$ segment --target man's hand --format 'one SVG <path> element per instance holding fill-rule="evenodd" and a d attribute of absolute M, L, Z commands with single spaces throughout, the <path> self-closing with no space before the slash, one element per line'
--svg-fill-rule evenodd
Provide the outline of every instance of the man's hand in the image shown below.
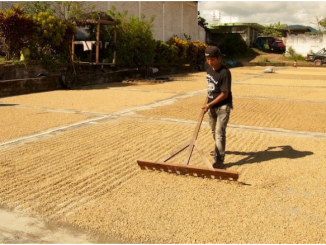
<path fill-rule="evenodd" d="M 208 107 L 206 105 L 201 108 L 203 109 L 205 113 L 208 111 Z"/>

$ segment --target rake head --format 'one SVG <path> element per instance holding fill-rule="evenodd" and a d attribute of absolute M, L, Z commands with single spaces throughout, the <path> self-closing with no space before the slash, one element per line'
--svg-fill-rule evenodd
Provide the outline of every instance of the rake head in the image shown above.
<path fill-rule="evenodd" d="M 181 175 L 187 175 L 196 177 L 200 177 L 216 179 L 229 180 L 237 181 L 239 177 L 239 176 L 238 172 L 226 170 L 218 169 L 209 169 L 204 167 L 184 165 L 169 163 L 162 163 L 145 160 L 137 160 L 138 165 L 139 165 L 142 170 L 147 170 L 162 171 L 170 173 L 175 173 Z"/>

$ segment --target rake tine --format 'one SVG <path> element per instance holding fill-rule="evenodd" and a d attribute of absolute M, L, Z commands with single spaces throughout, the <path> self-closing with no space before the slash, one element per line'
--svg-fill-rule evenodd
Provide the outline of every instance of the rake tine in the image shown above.
<path fill-rule="evenodd" d="M 196 166 L 182 165 L 170 163 L 162 163 L 154 162 L 146 160 L 137 160 L 137 162 L 141 169 L 146 169 L 146 167 L 149 169 L 159 171 L 163 170 L 164 171 L 181 175 L 186 175 L 198 177 L 212 178 L 213 175 L 215 177 L 213 178 L 221 179 L 225 179 L 229 180 L 231 177 L 233 180 L 237 180 L 239 176 L 238 172 L 234 171 L 218 169 L 210 169 L 203 167 Z"/>

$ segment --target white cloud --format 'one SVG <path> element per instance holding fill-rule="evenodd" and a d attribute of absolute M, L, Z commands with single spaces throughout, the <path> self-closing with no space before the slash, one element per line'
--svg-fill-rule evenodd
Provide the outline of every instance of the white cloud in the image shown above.
<path fill-rule="evenodd" d="M 308 26 L 311 26 L 317 29 L 318 27 L 316 23 L 316 17 L 321 18 L 326 18 L 326 14 L 324 11 L 326 8 L 326 1 L 198 1 L 198 9 L 201 15 L 209 24 L 213 24 L 213 15 L 214 11 L 217 19 L 221 11 L 222 17 L 221 22 L 224 23 L 234 22 L 251 23 L 256 23 L 264 25 L 278 23 L 292 25 L 296 24 Z"/>

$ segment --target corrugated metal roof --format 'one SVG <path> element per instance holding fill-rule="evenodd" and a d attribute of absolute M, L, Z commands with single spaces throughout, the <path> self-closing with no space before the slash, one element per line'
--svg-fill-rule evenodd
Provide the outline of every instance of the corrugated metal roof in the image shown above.
<path fill-rule="evenodd" d="M 217 23 L 215 24 L 211 24 L 206 27 L 211 30 L 218 29 L 220 28 L 218 27 L 229 27 L 238 26 L 249 27 L 260 30 L 266 29 L 264 28 L 266 27 L 257 23 Z M 312 32 L 317 32 L 317 30 L 312 27 L 308 26 L 300 25 L 288 25 L 288 26 L 278 30 L 282 30 L 287 31 L 289 28 L 291 31 L 300 30 L 306 30 Z"/>
<path fill-rule="evenodd" d="M 304 30 L 312 32 L 317 32 L 317 30 L 312 27 L 308 26 L 300 25 L 288 25 L 288 26 L 281 29 L 281 30 L 288 31 L 286 30 L 290 29 L 290 31 L 304 31 Z"/>
<path fill-rule="evenodd" d="M 218 23 L 216 24 L 211 24 L 206 27 L 209 29 L 219 29 L 219 27 L 233 27 L 237 26 L 250 27 L 255 29 L 262 30 L 266 28 L 264 26 L 257 23 Z"/>

